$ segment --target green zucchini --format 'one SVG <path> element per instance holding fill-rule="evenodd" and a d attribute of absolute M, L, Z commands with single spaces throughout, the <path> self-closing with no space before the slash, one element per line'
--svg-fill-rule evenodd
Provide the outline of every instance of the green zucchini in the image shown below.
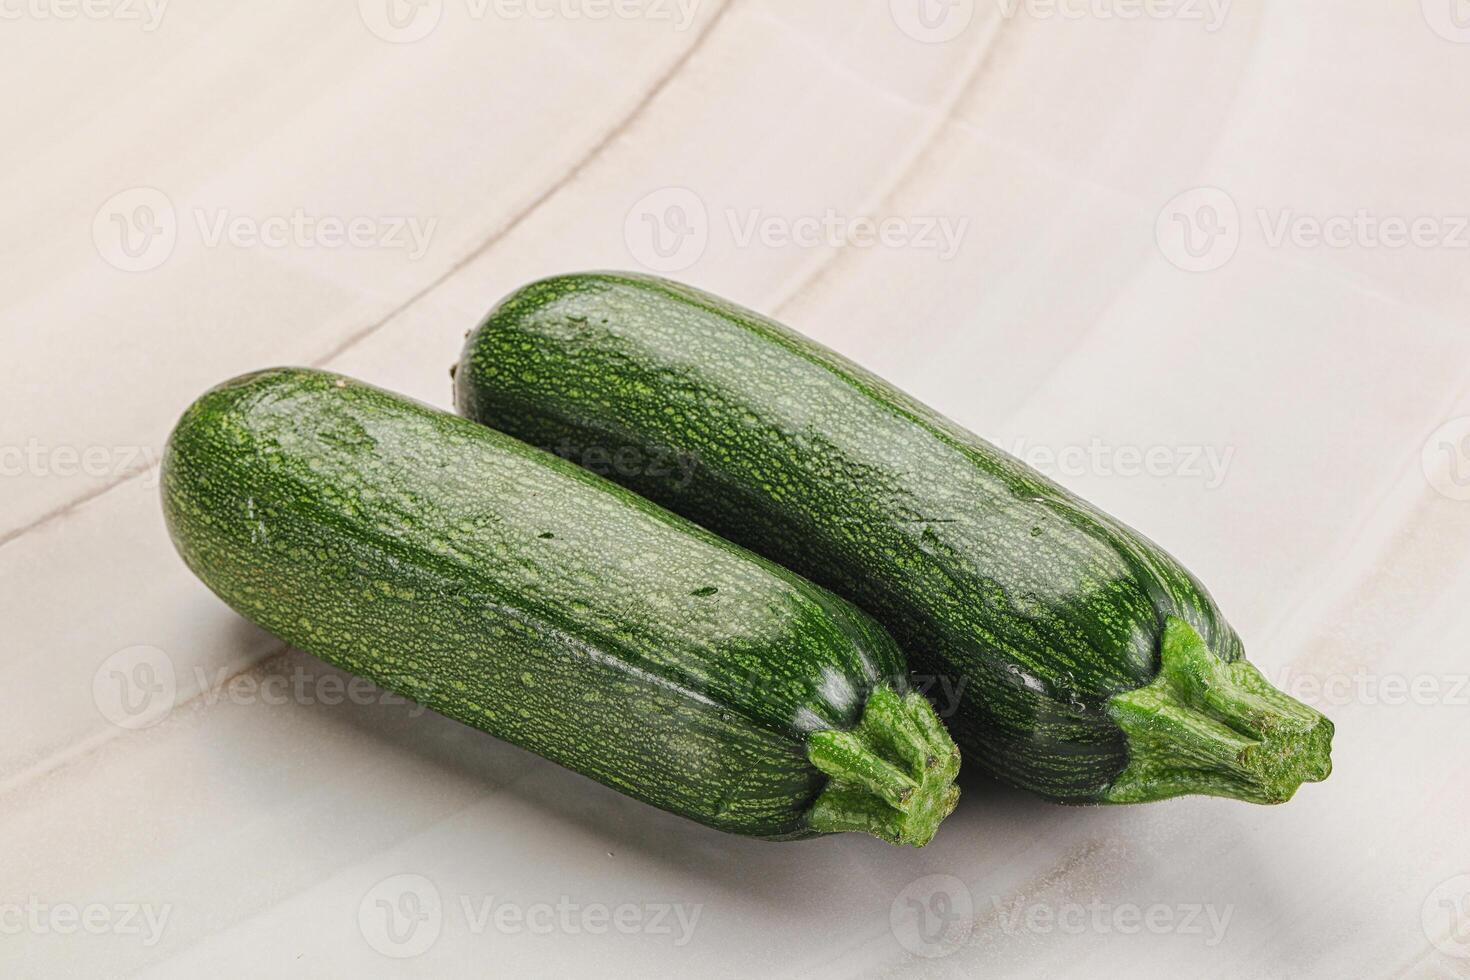
<path fill-rule="evenodd" d="M 865 370 L 774 321 L 698 290 L 651 277 L 593 272 L 557 277 L 525 286 L 502 301 L 470 335 L 456 371 L 456 401 L 461 413 L 575 460 L 622 460 L 610 476 L 721 535 L 807 575 L 875 615 L 909 652 L 914 669 L 961 693 L 945 718 L 967 758 L 1010 782 L 1061 802 L 1139 802 L 1198 792 L 1264 803 L 1286 801 L 1301 783 L 1329 775 L 1331 722 L 1273 688 L 1242 656 L 1241 642 L 1203 586 L 1159 546 Z M 684 465 L 636 465 L 672 458 Z"/>
<path fill-rule="evenodd" d="M 854 830 L 921 847 L 956 803 L 959 754 L 924 697 L 907 689 L 903 656 L 881 627 L 846 601 L 586 471 L 500 433 L 347 378 L 306 369 L 276 369 L 239 377 L 206 393 L 185 412 L 169 440 L 163 465 L 162 499 L 169 532 L 187 564 L 226 604 L 294 646 L 653 805 L 725 831 L 775 840 Z"/>

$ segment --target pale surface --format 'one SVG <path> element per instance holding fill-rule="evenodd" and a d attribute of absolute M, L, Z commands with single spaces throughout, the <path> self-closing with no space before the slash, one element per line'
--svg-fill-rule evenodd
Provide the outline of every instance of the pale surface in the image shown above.
<path fill-rule="evenodd" d="M 912 1 L 741 0 L 656 3 L 643 18 L 537 18 L 467 0 L 404 5 L 396 34 L 378 3 L 180 3 L 152 25 L 142 4 L 75 8 L 39 0 L 6 5 L 0 28 L 0 463 L 0 792 L 0 972 L 7 976 L 782 975 L 1323 977 L 1470 976 L 1470 756 L 1470 440 L 1470 235 L 1454 217 L 1470 213 L 1470 40 L 1447 1 L 1235 4 L 1221 24 L 1204 2 L 1164 19 L 1045 18 L 1048 7 L 961 1 L 929 12 L 945 43 L 919 43 Z M 1277 809 L 1199 798 L 1128 809 L 1060 809 L 971 778 L 961 807 L 929 849 L 907 852 L 853 834 L 784 846 L 729 838 L 640 805 L 518 750 L 400 703 L 338 704 L 341 677 L 243 623 L 186 572 L 161 527 L 154 462 L 174 418 L 207 385 L 280 362 L 324 366 L 448 407 L 448 369 L 464 332 L 502 293 L 544 273 L 645 263 L 783 318 L 1045 469 L 1166 545 L 1209 582 L 1261 668 L 1337 721 L 1336 774 Z M 795 218 L 897 218 L 886 246 L 785 240 Z M 359 223 L 356 245 L 266 221 L 296 213 Z M 1344 245 L 1312 241 L 1304 221 L 1362 213 Z M 1388 248 L 1368 223 L 1427 218 L 1416 241 Z M 1181 208 L 1199 254 L 1179 247 Z M 560 0 L 536 10 L 609 9 Z"/>

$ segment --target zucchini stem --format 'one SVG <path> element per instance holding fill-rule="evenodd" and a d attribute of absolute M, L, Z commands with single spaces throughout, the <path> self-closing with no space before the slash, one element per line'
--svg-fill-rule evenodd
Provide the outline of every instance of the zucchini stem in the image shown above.
<path fill-rule="evenodd" d="M 1169 616 L 1163 634 L 1160 672 L 1149 685 L 1111 697 L 1107 711 L 1126 734 L 1130 763 L 1102 795 L 1107 803 L 1138 803 L 1193 793 L 1228 797 L 1263 804 L 1288 801 L 1302 782 L 1324 780 L 1331 771 L 1330 751 L 1334 725 L 1323 715 L 1273 687 L 1255 667 L 1243 660 L 1225 662 L 1212 654 L 1197 631 L 1181 619 Z"/>
<path fill-rule="evenodd" d="M 826 730 L 813 733 L 807 742 L 810 762 L 831 778 L 807 816 L 811 829 L 824 833 L 856 831 L 869 833 L 891 843 L 920 847 L 930 842 L 943 819 L 955 808 L 960 790 L 953 784 L 960 766 L 960 754 L 925 697 L 913 692 L 901 696 L 885 684 L 871 692 L 859 722 L 852 730 Z"/>

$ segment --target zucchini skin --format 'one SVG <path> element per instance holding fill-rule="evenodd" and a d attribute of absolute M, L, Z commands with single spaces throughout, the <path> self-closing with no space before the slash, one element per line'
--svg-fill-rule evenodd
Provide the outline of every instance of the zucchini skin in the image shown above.
<path fill-rule="evenodd" d="M 456 372 L 456 402 L 463 414 L 575 459 L 635 447 L 645 459 L 678 457 L 691 466 L 616 468 L 612 478 L 726 537 L 807 575 L 875 615 L 905 647 L 917 673 L 944 677 L 961 698 L 946 722 L 968 760 L 1015 784 L 1062 803 L 1133 802 L 1196 791 L 1276 803 L 1296 788 L 1273 769 L 1268 790 L 1174 771 L 1170 759 L 1142 761 L 1130 773 L 1130 736 L 1115 718 L 1114 698 L 1159 682 L 1162 638 L 1171 619 L 1188 624 L 1222 665 L 1242 658 L 1241 641 L 1201 583 L 1156 544 L 855 364 L 768 318 L 698 290 L 652 276 L 587 272 L 528 284 L 502 301 L 469 337 Z M 1293 701 L 1291 722 L 1310 734 L 1313 774 L 1331 736 L 1331 723 Z M 1291 768 L 1299 747 L 1273 745 L 1270 766 Z"/>
<path fill-rule="evenodd" d="M 245 375 L 208 391 L 185 412 L 167 444 L 161 497 L 170 534 L 188 566 L 231 607 L 292 645 L 653 805 L 735 834 L 791 840 L 816 834 L 807 816 L 830 778 L 807 758 L 812 732 L 856 726 L 867 690 L 906 671 L 901 652 L 876 622 L 835 596 L 586 471 L 487 428 L 355 381 L 320 371 L 285 368 Z"/>

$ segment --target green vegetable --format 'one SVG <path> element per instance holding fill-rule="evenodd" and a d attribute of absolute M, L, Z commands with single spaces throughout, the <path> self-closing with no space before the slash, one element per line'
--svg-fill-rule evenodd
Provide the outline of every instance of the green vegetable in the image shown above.
<path fill-rule="evenodd" d="M 576 460 L 613 460 L 612 477 L 716 532 L 805 574 L 874 614 L 906 648 L 916 669 L 961 695 L 946 720 L 968 758 L 1013 783 L 1065 802 L 1136 802 L 1201 792 L 1263 803 L 1286 801 L 1301 782 L 1328 776 L 1332 723 L 1276 690 L 1242 658 L 1241 642 L 1201 584 L 1157 545 L 861 368 L 769 319 L 692 288 L 645 276 L 584 273 L 535 282 L 506 298 L 471 335 L 457 369 L 457 403 L 462 413 Z M 650 465 L 669 458 L 688 462 L 680 467 Z"/>
<path fill-rule="evenodd" d="M 168 442 L 161 493 L 170 534 L 190 569 L 234 609 L 293 645 L 639 799 L 722 830 L 777 840 L 859 829 L 899 844 L 924 845 L 956 802 L 959 754 L 923 697 L 905 688 L 903 656 L 880 626 L 843 600 L 583 470 L 497 432 L 352 380 L 314 370 L 279 369 L 243 376 L 207 392 L 186 411 Z"/>

